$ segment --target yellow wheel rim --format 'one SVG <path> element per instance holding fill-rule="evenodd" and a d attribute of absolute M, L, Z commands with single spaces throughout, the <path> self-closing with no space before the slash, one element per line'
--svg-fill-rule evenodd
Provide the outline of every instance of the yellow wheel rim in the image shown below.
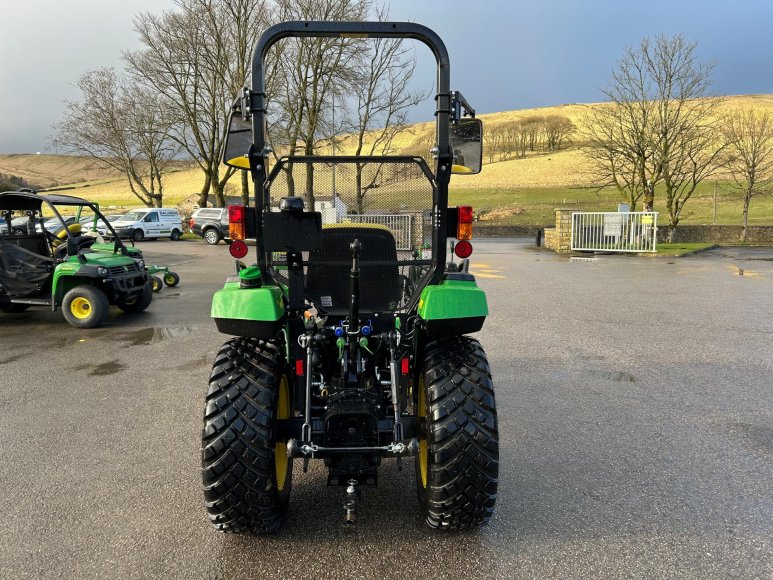
<path fill-rule="evenodd" d="M 428 469 L 428 446 L 426 421 L 425 392 L 424 378 L 423 373 L 419 375 L 418 392 L 418 406 L 417 413 L 421 424 L 423 418 L 425 427 L 421 432 L 419 443 L 419 469 L 422 485 L 425 489 L 427 487 Z"/>
<path fill-rule="evenodd" d="M 287 456 L 287 450 L 286 441 L 277 441 L 275 447 L 275 472 L 278 491 L 282 491 L 285 486 L 288 473 L 289 463 L 289 459 Z M 285 420 L 290 418 L 290 404 L 288 382 L 286 376 L 283 375 L 280 381 L 277 404 L 277 412 L 276 416 L 277 420 Z"/>
<path fill-rule="evenodd" d="M 92 311 L 92 307 L 90 301 L 83 297 L 77 297 L 71 302 L 70 307 L 70 311 L 73 316 L 78 319 L 82 320 L 88 318 Z"/>

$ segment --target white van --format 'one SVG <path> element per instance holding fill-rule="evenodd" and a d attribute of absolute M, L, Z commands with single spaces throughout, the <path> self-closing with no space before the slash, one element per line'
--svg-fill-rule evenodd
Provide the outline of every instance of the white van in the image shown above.
<path fill-rule="evenodd" d="M 182 220 L 178 210 L 173 208 L 151 208 L 145 209 L 132 210 L 111 224 L 118 235 L 122 238 L 131 238 L 135 243 L 147 238 L 153 238 L 168 237 L 172 240 L 178 240 L 182 234 Z"/>

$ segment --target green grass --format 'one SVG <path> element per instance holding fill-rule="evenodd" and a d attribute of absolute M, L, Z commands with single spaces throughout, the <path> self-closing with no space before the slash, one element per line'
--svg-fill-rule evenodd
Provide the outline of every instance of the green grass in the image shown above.
<path fill-rule="evenodd" d="M 466 204 L 473 206 L 483 223 L 495 225 L 552 225 L 554 221 L 554 209 L 560 207 L 576 209 L 580 211 L 617 211 L 617 204 L 625 201 L 616 190 L 609 188 L 604 189 L 577 187 L 555 187 L 550 188 L 488 189 L 467 189 L 453 188 L 449 196 L 450 205 Z M 742 199 L 733 182 L 725 181 L 717 182 L 717 198 L 716 217 L 713 210 L 715 181 L 700 184 L 697 190 L 688 201 L 682 213 L 680 225 L 702 225 L 715 223 L 719 225 L 742 225 Z M 750 208 L 749 225 L 773 225 L 773 196 L 760 196 L 753 199 Z M 663 191 L 658 187 L 655 194 L 655 211 L 659 212 L 658 225 L 665 228 L 669 222 Z M 519 207 L 525 211 L 517 215 L 501 215 L 492 220 L 486 220 L 486 214 L 493 210 L 509 206 Z"/>
<path fill-rule="evenodd" d="M 706 243 L 661 243 L 657 245 L 657 254 L 663 256 L 669 256 L 678 257 L 688 253 L 712 247 L 716 244 Z"/>

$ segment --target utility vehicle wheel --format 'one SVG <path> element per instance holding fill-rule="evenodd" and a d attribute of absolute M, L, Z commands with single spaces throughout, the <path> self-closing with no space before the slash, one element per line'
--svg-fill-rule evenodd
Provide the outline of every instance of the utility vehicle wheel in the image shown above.
<path fill-rule="evenodd" d="M 206 242 L 211 245 L 217 245 L 221 238 L 220 234 L 215 228 L 210 228 L 205 231 L 203 237 Z"/>
<path fill-rule="evenodd" d="M 284 350 L 279 344 L 250 338 L 234 338 L 225 343 L 216 356 L 209 382 L 202 437 L 202 457 L 204 496 L 210 520 L 215 528 L 224 532 L 271 533 L 279 528 L 289 499 L 292 476 L 292 462 L 286 455 L 286 441 L 278 440 L 277 421 L 290 418 L 289 383 L 284 366 Z"/>
<path fill-rule="evenodd" d="M 179 230 L 175 229 L 173 229 L 170 236 L 171 241 L 177 241 L 179 240 L 181 236 L 181 232 Z"/>
<path fill-rule="evenodd" d="M 148 308 L 152 301 L 152 297 L 153 289 L 151 283 L 147 283 L 144 287 L 140 296 L 133 299 L 117 303 L 116 305 L 125 312 L 130 313 L 142 312 Z"/>
<path fill-rule="evenodd" d="M 20 313 L 25 312 L 30 306 L 26 304 L 8 304 L 4 306 L 0 306 L 0 312 L 9 314 Z"/>
<path fill-rule="evenodd" d="M 172 287 L 177 286 L 180 280 L 179 275 L 173 272 L 166 272 L 163 278 L 163 281 L 167 286 Z"/>
<path fill-rule="evenodd" d="M 416 459 L 416 473 L 419 499 L 429 527 L 447 529 L 467 529 L 487 523 L 493 513 L 498 487 L 498 438 L 496 409 L 492 381 L 486 356 L 478 341 L 461 336 L 434 341 L 426 345 L 424 367 L 418 382 L 418 413 L 420 420 L 419 454 Z"/>
<path fill-rule="evenodd" d="M 163 282 L 161 278 L 157 276 L 151 276 L 150 279 L 150 283 L 152 292 L 159 292 L 163 287 Z"/>
<path fill-rule="evenodd" d="M 91 328 L 99 325 L 107 318 L 109 311 L 109 300 L 103 291 L 93 286 L 85 285 L 80 285 L 74 287 L 65 294 L 62 303 L 62 311 L 67 322 L 76 328 Z"/>
<path fill-rule="evenodd" d="M 138 228 L 138 229 L 133 230 L 131 237 L 131 238 L 133 242 L 139 242 L 143 241 L 144 237 L 144 233 L 142 229 Z"/>

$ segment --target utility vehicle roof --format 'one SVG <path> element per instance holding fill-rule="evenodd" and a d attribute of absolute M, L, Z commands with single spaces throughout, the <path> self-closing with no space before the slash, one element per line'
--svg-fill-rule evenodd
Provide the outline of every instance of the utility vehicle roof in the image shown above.
<path fill-rule="evenodd" d="M 47 202 L 54 205 L 72 205 L 76 206 L 87 205 L 91 205 L 91 203 L 81 198 L 65 195 L 42 195 L 29 192 L 9 191 L 0 193 L 0 210 L 40 210 L 42 203 Z"/>

